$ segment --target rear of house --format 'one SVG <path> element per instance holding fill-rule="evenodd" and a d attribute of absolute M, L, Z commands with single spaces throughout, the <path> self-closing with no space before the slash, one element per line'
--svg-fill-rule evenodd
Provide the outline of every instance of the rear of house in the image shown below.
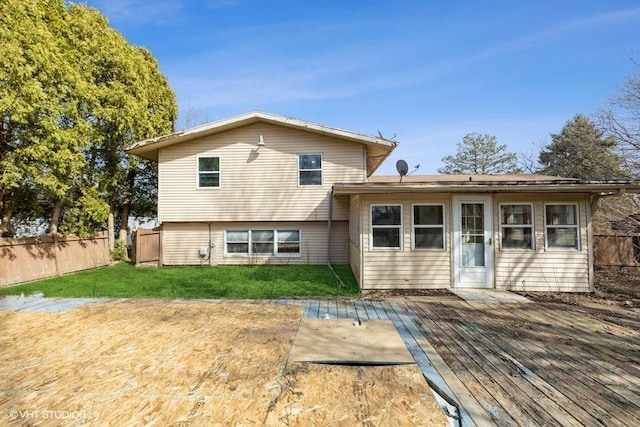
<path fill-rule="evenodd" d="M 640 192 L 640 184 L 629 182 L 588 182 L 537 175 L 473 176 L 409 176 L 377 177 L 371 175 L 394 149 L 396 142 L 262 112 L 254 112 L 135 144 L 127 151 L 159 163 L 158 216 L 163 225 L 162 265 L 276 264 L 350 264 L 362 289 L 433 289 L 464 287 L 540 291 L 589 291 L 593 289 L 591 210 L 598 198 L 626 191 Z"/>
<path fill-rule="evenodd" d="M 390 141 L 264 113 L 254 112 L 176 134 L 145 141 L 132 148 L 130 152 L 157 161 L 159 178 L 158 215 L 164 229 L 162 265 L 201 265 L 274 263 L 279 264 L 348 264 L 348 201 L 334 199 L 331 194 L 335 182 L 364 182 L 396 145 Z"/>

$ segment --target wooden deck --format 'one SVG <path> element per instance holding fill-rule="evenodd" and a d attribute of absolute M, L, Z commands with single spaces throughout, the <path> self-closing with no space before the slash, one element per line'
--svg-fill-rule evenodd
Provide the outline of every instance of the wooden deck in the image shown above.
<path fill-rule="evenodd" d="M 304 315 L 311 318 L 349 318 L 365 320 L 391 320 L 431 386 L 459 409 L 461 426 L 500 425 L 625 426 L 640 425 L 640 311 L 594 306 L 589 308 L 549 303 L 531 303 L 467 302 L 452 296 L 391 298 L 382 301 L 366 300 L 323 300 L 235 301 L 244 303 L 304 305 Z M 2 309 L 43 311 L 62 311 L 78 306 L 80 300 L 44 300 L 18 306 L 8 301 Z M 185 304 L 191 304 L 189 300 L 179 300 Z M 229 301 L 215 301 L 221 303 L 234 303 Z"/>
<path fill-rule="evenodd" d="M 305 315 L 311 317 L 378 319 L 392 320 L 432 387 L 448 397 L 459 407 L 462 425 L 500 425 L 625 426 L 640 425 L 640 318 L 637 311 L 608 308 L 582 308 L 561 304 L 539 303 L 525 304 L 465 302 L 455 297 L 421 298 L 394 298 L 386 301 L 285 301 L 291 304 L 306 304 Z"/>

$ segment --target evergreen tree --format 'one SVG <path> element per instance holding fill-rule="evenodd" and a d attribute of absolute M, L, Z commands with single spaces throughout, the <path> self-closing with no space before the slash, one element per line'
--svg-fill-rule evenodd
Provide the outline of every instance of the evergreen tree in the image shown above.
<path fill-rule="evenodd" d="M 604 180 L 624 178 L 627 174 L 623 171 L 621 158 L 614 152 L 616 145 L 616 140 L 611 137 L 605 137 L 592 121 L 583 115 L 579 114 L 567 122 L 559 134 L 551 134 L 552 142 L 543 148 L 539 156 L 539 162 L 541 166 L 540 173 L 548 175 L 587 180 Z"/>
<path fill-rule="evenodd" d="M 462 142 L 457 144 L 457 151 L 456 155 L 444 157 L 442 160 L 446 165 L 437 171 L 442 174 L 494 174 L 519 173 L 520 170 L 517 165 L 517 155 L 515 154 L 506 152 L 506 145 L 498 145 L 496 137 L 489 135 L 483 135 L 476 133 L 470 133 L 465 136 Z"/>

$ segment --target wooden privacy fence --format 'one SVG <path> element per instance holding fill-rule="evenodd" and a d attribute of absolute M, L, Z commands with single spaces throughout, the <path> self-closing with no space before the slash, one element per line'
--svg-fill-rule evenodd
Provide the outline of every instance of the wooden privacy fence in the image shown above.
<path fill-rule="evenodd" d="M 594 235 L 594 265 L 599 266 L 640 266 L 640 233 L 608 234 L 600 233 Z"/>
<path fill-rule="evenodd" d="M 0 287 L 19 283 L 107 265 L 111 262 L 108 238 L 108 233 L 104 232 L 88 238 L 81 238 L 76 236 L 48 235 L 32 238 L 14 239 L 0 238 Z"/>
<path fill-rule="evenodd" d="M 152 229 L 138 228 L 132 235 L 133 251 L 132 258 L 136 265 L 160 266 L 162 257 L 162 227 L 157 227 Z"/>

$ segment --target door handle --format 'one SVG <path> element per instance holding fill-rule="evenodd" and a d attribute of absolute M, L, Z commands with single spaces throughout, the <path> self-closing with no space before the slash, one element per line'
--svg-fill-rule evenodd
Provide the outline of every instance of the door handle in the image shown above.
<path fill-rule="evenodd" d="M 488 243 L 491 247 L 492 244 L 492 238 L 489 238 Z"/>

